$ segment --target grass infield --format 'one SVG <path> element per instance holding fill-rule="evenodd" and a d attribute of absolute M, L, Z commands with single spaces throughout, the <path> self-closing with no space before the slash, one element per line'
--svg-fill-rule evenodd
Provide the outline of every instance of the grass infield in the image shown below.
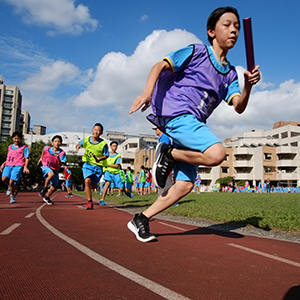
<path fill-rule="evenodd" d="M 300 232 L 300 194 L 289 194 L 272 193 L 268 194 L 244 193 L 204 193 L 198 194 L 194 193 L 190 193 L 179 201 L 179 206 L 167 208 L 163 213 L 178 216 L 183 216 L 193 218 L 204 219 L 219 222 L 233 223 L 268 230 L 288 231 L 295 232 Z M 117 191 L 113 196 L 107 196 L 106 201 L 125 205 L 126 206 L 138 207 L 142 211 L 153 203 L 157 199 L 157 194 L 153 194 L 141 196 L 135 193 L 133 198 L 123 197 L 116 197 Z M 93 201 L 99 201 L 101 196 L 98 194 L 93 194 Z M 77 192 L 83 195 L 85 192 Z"/>

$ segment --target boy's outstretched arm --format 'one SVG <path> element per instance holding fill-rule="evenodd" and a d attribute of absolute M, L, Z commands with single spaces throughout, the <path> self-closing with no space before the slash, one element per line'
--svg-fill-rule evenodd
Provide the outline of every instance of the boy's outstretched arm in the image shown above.
<path fill-rule="evenodd" d="M 253 70 L 252 72 L 246 71 L 245 71 L 244 75 L 245 85 L 244 83 L 244 88 L 240 96 L 237 96 L 233 98 L 232 102 L 236 112 L 240 114 L 243 113 L 247 106 L 252 86 L 259 82 L 260 78 L 259 65 L 257 65 Z"/>
<path fill-rule="evenodd" d="M 152 95 L 155 84 L 161 72 L 165 69 L 172 69 L 167 61 L 162 61 L 157 63 L 152 67 L 152 68 L 149 74 L 145 88 L 142 94 L 136 98 L 132 105 L 132 106 L 129 111 L 130 114 L 137 111 L 138 110 L 142 107 L 141 111 L 143 112 L 150 106 L 151 102 Z"/>

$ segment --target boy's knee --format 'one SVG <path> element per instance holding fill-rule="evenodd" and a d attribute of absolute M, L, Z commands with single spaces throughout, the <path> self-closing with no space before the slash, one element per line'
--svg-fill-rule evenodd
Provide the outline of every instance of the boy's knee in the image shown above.
<path fill-rule="evenodd" d="M 209 166 L 217 166 L 221 164 L 224 160 L 226 156 L 226 152 L 224 147 L 220 144 L 215 144 L 215 145 L 208 149 L 208 151 L 204 152 L 206 155 L 207 161 Z"/>

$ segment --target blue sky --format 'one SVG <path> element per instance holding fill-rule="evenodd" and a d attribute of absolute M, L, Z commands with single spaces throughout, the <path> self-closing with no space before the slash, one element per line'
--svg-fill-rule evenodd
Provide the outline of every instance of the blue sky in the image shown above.
<path fill-rule="evenodd" d="M 160 60 L 168 53 L 191 43 L 200 42 L 207 43 L 206 32 L 206 19 L 216 7 L 228 5 L 238 8 L 241 20 L 251 16 L 254 39 L 255 62 L 261 66 L 262 80 L 254 89 L 246 112 L 240 116 L 224 103 L 219 106 L 210 119 L 208 123 L 212 130 L 221 140 L 244 131 L 259 128 L 269 130 L 275 121 L 299 121 L 300 96 L 299 49 L 299 27 L 298 16 L 300 9 L 299 1 L 288 0 L 283 2 L 265 1 L 195 1 L 127 1 L 57 0 L 0 0 L 0 75 L 6 85 L 18 85 L 24 98 L 22 108 L 31 112 L 32 125 L 43 125 L 47 127 L 47 133 L 62 131 L 90 131 L 94 123 L 101 122 L 106 130 L 122 131 L 128 134 L 153 133 L 145 117 L 151 110 L 144 113 L 138 112 L 129 116 L 128 111 L 133 101 L 143 90 L 147 76 L 153 64 Z M 241 86 L 246 65 L 243 30 L 241 30 L 237 45 L 228 53 L 228 59 L 238 70 Z"/>

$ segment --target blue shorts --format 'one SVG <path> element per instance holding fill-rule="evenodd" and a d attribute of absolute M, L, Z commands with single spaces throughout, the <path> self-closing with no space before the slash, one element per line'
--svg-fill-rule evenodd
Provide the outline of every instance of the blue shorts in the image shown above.
<path fill-rule="evenodd" d="M 125 185 L 126 189 L 131 190 L 133 185 L 133 183 L 126 182 Z"/>
<path fill-rule="evenodd" d="M 107 171 L 104 174 L 104 180 L 106 181 L 113 182 L 114 184 L 114 188 L 123 188 L 124 186 L 123 181 L 122 183 L 121 177 L 119 173 L 115 174 L 111 173 Z"/>
<path fill-rule="evenodd" d="M 188 115 L 183 115 L 170 120 L 166 125 L 165 129 L 167 134 L 173 139 L 173 144 L 175 148 L 180 149 L 189 149 L 198 151 L 203 152 L 213 145 L 221 141 L 213 134 L 205 123 L 201 122 L 193 115 L 187 114 Z M 174 169 L 175 180 L 188 181 L 195 182 L 198 166 L 194 165 L 184 162 L 176 162 Z"/>
<path fill-rule="evenodd" d="M 89 177 L 90 177 L 93 184 L 97 185 L 100 181 L 101 175 L 102 177 L 103 170 L 102 166 L 100 166 L 92 165 L 88 163 L 84 163 L 83 167 L 82 168 L 84 180 L 85 179 Z"/>
<path fill-rule="evenodd" d="M 69 180 L 65 180 L 65 184 L 67 187 L 71 187 L 72 185 L 72 181 L 70 178 Z"/>
<path fill-rule="evenodd" d="M 9 179 L 14 181 L 17 182 L 20 180 L 23 170 L 23 167 L 21 166 L 5 166 L 2 172 L 2 178 L 5 177 L 9 178 Z"/>
<path fill-rule="evenodd" d="M 140 188 L 145 186 L 145 182 L 140 182 L 139 185 Z"/>
<path fill-rule="evenodd" d="M 146 181 L 145 184 L 145 186 L 143 187 L 147 188 L 151 186 L 151 182 Z"/>
<path fill-rule="evenodd" d="M 137 188 L 141 187 L 139 185 L 139 183 L 135 183 L 135 187 Z"/>
<path fill-rule="evenodd" d="M 54 177 L 50 181 L 50 185 L 55 186 L 53 187 L 58 187 L 59 185 L 59 175 L 58 171 L 55 171 L 51 169 L 52 168 L 46 166 L 42 166 L 41 168 L 43 173 L 43 177 L 46 178 L 47 178 L 49 172 L 53 172 L 54 173 Z"/>

